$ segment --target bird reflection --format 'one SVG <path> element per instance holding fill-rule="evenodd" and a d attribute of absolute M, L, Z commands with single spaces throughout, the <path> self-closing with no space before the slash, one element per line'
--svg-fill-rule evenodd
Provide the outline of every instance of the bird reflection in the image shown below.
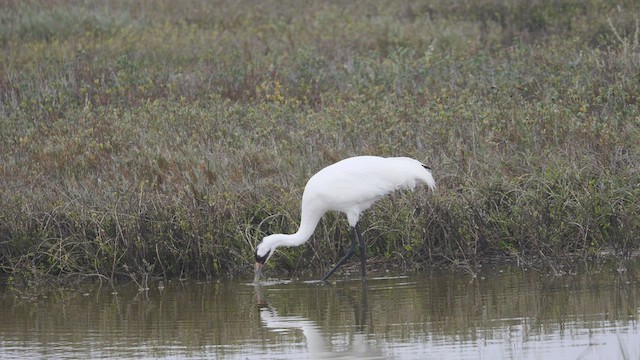
<path fill-rule="evenodd" d="M 349 345 L 347 350 L 334 351 L 331 336 L 325 329 L 320 328 L 316 322 L 303 316 L 293 315 L 284 316 L 279 314 L 278 310 L 268 302 L 265 296 L 264 287 L 259 284 L 254 284 L 255 294 L 255 302 L 259 309 L 262 326 L 271 331 L 281 333 L 288 331 L 301 331 L 306 340 L 309 357 L 313 359 L 387 359 L 380 351 L 373 348 L 371 344 L 367 339 L 365 332 L 368 309 L 366 291 L 366 283 L 363 283 L 362 299 L 358 304 L 355 300 L 352 304 L 355 312 L 356 331 L 353 336 L 353 340 Z M 345 346 L 340 346 L 341 350 Z"/>

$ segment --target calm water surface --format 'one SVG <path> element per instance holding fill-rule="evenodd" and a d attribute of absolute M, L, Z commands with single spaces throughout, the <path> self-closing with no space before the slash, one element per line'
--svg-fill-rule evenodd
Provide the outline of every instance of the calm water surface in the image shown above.
<path fill-rule="evenodd" d="M 509 267 L 484 271 L 477 279 L 457 272 L 436 272 L 403 276 L 373 276 L 366 281 L 337 279 L 326 285 L 301 279 L 267 281 L 261 286 L 252 286 L 248 279 L 198 283 L 169 282 L 161 291 L 155 283 L 151 290 L 142 292 L 132 285 L 117 286 L 117 295 L 109 288 L 91 288 L 52 292 L 35 300 L 24 299 L 7 290 L 0 290 L 0 359 L 42 358 L 58 359 L 99 358 L 136 359 L 150 358 L 267 359 L 333 358 L 344 359 L 640 359 L 640 333 L 638 325 L 640 310 L 639 271 L 634 268 L 622 274 L 611 270 L 556 277 Z"/>

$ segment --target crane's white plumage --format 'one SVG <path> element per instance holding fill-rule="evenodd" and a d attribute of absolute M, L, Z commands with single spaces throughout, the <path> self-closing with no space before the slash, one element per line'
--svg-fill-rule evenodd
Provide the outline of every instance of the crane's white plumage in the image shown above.
<path fill-rule="evenodd" d="M 255 281 L 259 281 L 260 271 L 263 264 L 273 253 L 275 249 L 281 246 L 299 246 L 309 239 L 323 214 L 329 211 L 339 211 L 346 214 L 350 227 L 357 232 L 356 226 L 362 212 L 371 206 L 375 201 L 396 190 L 406 189 L 413 190 L 418 183 L 426 184 L 430 189 L 435 190 L 435 182 L 429 168 L 417 160 L 405 157 L 386 158 L 374 156 L 359 156 L 342 160 L 321 170 L 310 178 L 305 187 L 302 199 L 301 223 L 297 232 L 293 234 L 277 234 L 266 236 L 256 249 L 256 273 Z"/>

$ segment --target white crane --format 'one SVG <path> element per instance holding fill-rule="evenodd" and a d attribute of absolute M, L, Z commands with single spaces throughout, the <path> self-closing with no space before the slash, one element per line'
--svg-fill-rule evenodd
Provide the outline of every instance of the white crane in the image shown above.
<path fill-rule="evenodd" d="M 306 242 L 312 235 L 321 217 L 328 211 L 339 211 L 346 214 L 351 231 L 352 245 L 346 254 L 322 280 L 325 280 L 353 255 L 357 243 L 359 242 L 362 278 L 365 279 L 365 242 L 357 226 L 361 213 L 372 205 L 375 201 L 396 190 L 405 189 L 413 190 L 417 184 L 422 183 L 427 185 L 431 190 L 435 190 L 435 182 L 429 167 L 416 160 L 405 157 L 386 158 L 374 156 L 358 156 L 342 160 L 321 170 L 310 178 L 306 185 L 302 198 L 300 227 L 295 234 L 274 234 L 265 237 L 256 249 L 255 257 L 256 261 L 254 283 L 259 281 L 264 264 L 273 254 L 275 249 L 281 246 L 298 246 Z"/>

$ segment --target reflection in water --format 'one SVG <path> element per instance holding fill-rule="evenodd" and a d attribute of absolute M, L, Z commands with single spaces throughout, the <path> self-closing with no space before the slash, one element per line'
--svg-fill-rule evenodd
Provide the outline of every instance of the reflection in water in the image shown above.
<path fill-rule="evenodd" d="M 165 282 L 162 292 L 152 283 L 151 290 L 140 292 L 135 285 L 118 286 L 116 295 L 109 289 L 93 288 L 53 291 L 36 299 L 22 298 L 12 291 L 0 289 L 0 359 L 43 358 L 192 359 L 375 358 L 416 359 L 599 359 L 603 358 L 640 359 L 638 319 L 640 312 L 639 267 L 628 265 L 628 272 L 604 271 L 557 277 L 508 267 L 483 271 L 476 280 L 459 273 L 443 271 L 396 277 L 369 277 L 364 287 L 361 281 L 337 281 L 324 285 L 296 280 L 268 282 L 258 286 L 237 280 L 197 283 Z"/>
<path fill-rule="evenodd" d="M 263 326 L 272 331 L 281 334 L 287 334 L 290 329 L 301 331 L 305 338 L 307 344 L 308 356 L 312 359 L 384 359 L 381 353 L 377 351 L 368 343 L 364 332 L 367 315 L 367 295 L 366 282 L 362 280 L 362 295 L 361 300 L 358 304 L 354 303 L 356 331 L 354 335 L 353 340 L 348 346 L 348 350 L 334 351 L 328 337 L 315 322 L 304 317 L 295 315 L 281 316 L 276 309 L 269 304 L 264 295 L 264 289 L 262 285 L 254 283 L 256 303 L 260 311 L 260 316 Z"/>

